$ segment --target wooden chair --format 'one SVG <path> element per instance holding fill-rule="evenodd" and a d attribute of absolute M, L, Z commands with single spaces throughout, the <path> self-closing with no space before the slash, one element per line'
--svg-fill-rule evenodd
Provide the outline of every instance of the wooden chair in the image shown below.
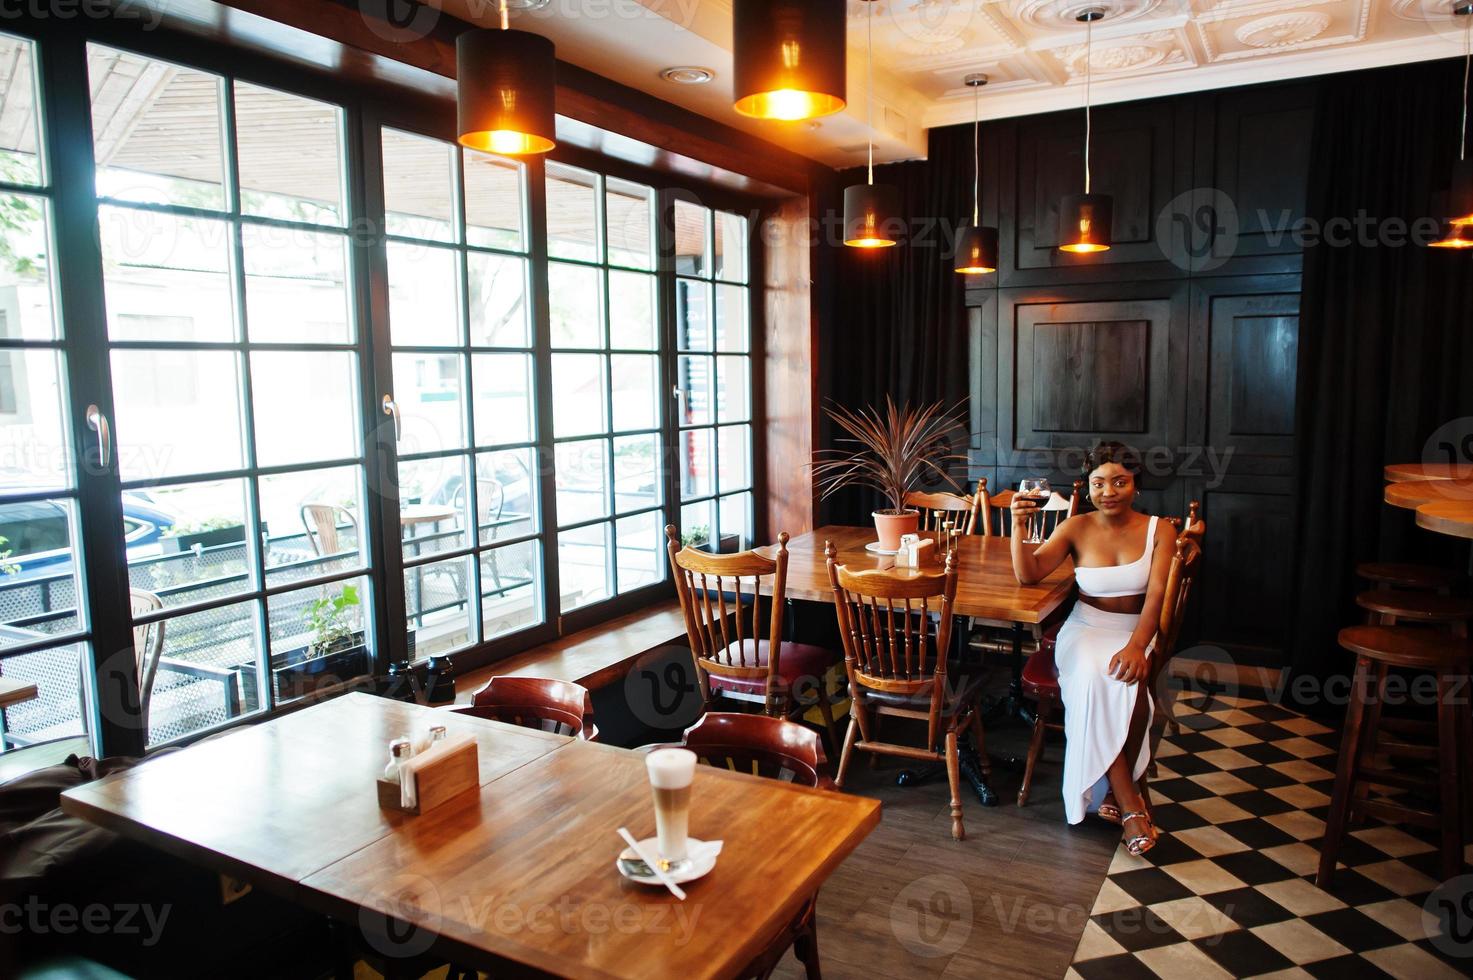
<path fill-rule="evenodd" d="M 345 550 L 342 545 L 338 518 L 340 514 L 346 519 L 347 524 L 354 528 L 356 535 L 357 523 L 351 512 L 344 508 L 327 504 L 306 504 L 301 507 L 301 519 L 306 531 L 308 540 L 316 557 L 326 557 L 339 554 Z"/>
<path fill-rule="evenodd" d="M 1362 562 L 1356 565 L 1356 575 L 1373 583 L 1379 589 L 1408 589 L 1429 591 L 1442 595 L 1450 595 L 1462 576 L 1451 570 L 1429 565 L 1387 562 Z"/>
<path fill-rule="evenodd" d="M 826 675 L 838 658 L 830 649 L 782 640 L 788 535 L 781 532 L 775 557 L 770 560 L 752 551 L 718 555 L 681 544 L 679 530 L 671 524 L 666 529 L 669 555 L 703 700 L 709 711 L 718 697 L 762 706 L 764 712 L 775 717 L 801 718 L 807 707 L 800 696 L 805 685 L 813 685 L 831 745 L 838 745 Z M 771 579 L 767 633 L 763 639 L 761 580 Z"/>
<path fill-rule="evenodd" d="M 949 520 L 956 524 L 961 534 L 976 534 L 979 511 L 979 500 L 976 495 L 965 496 L 947 492 L 932 493 L 913 491 L 906 494 L 904 498 L 905 506 L 917 509 L 920 513 L 920 530 L 929 532 L 940 531 L 940 522 Z M 944 515 L 938 519 L 937 513 Z"/>
<path fill-rule="evenodd" d="M 837 551 L 830 541 L 825 550 L 830 581 L 833 589 L 851 695 L 851 719 L 841 755 L 836 785 L 842 787 L 855 751 L 945 763 L 951 790 L 952 838 L 965 839 L 960 794 L 959 735 L 969 727 L 974 734 L 984 778 L 990 774 L 980 713 L 982 675 L 951 670 L 947 657 L 953 628 L 957 570 L 949 559 L 941 572 L 921 572 L 872 569 L 854 572 L 836 562 Z M 923 747 L 878 741 L 877 723 L 880 717 L 897 717 L 926 722 L 926 740 Z"/>
<path fill-rule="evenodd" d="M 470 704 L 450 707 L 445 710 L 538 730 L 575 737 L 587 741 L 597 741 L 598 733 L 593 721 L 593 708 L 589 691 L 577 683 L 547 678 L 500 676 L 493 678 L 473 695 Z"/>
<path fill-rule="evenodd" d="M 140 709 L 140 723 L 147 740 L 152 689 L 163 650 L 165 625 L 162 620 L 133 627 L 135 667 L 139 687 Z M 131 611 L 134 616 L 155 612 L 163 609 L 163 603 L 160 597 L 154 593 L 143 589 L 130 589 Z"/>
<path fill-rule="evenodd" d="M 979 478 L 976 497 L 978 501 L 980 521 L 983 529 L 981 533 L 987 536 L 1008 536 L 1011 532 L 1011 504 L 1016 491 L 1009 489 L 990 495 L 987 488 L 987 478 Z M 1083 480 L 1074 480 L 1066 509 L 1041 511 L 1045 538 L 1062 522 L 1078 513 L 1083 499 Z"/>
<path fill-rule="evenodd" d="M 1182 532 L 1177 538 L 1151 659 L 1151 673 L 1148 683 L 1155 713 L 1149 738 L 1153 758 L 1166 726 L 1174 720 L 1172 714 L 1176 693 L 1168 682 L 1163 682 L 1163 672 L 1174 653 L 1191 590 L 1201 566 L 1202 546 L 1207 526 L 1198 518 L 1199 504 L 1193 500 Z M 1062 730 L 1062 721 L 1054 718 L 1063 709 L 1054 656 L 1058 629 L 1056 625 L 1042 637 L 1038 650 L 1028 659 L 1023 672 L 1023 692 L 1036 700 L 1038 707 L 1017 802 L 1019 806 L 1026 806 L 1036 765 L 1041 757 L 1047 730 Z"/>

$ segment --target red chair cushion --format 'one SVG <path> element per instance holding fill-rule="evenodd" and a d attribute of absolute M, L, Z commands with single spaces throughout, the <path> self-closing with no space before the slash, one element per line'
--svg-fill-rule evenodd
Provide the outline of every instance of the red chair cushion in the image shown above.
<path fill-rule="evenodd" d="M 1024 666 L 1022 674 L 1022 685 L 1025 693 L 1035 698 L 1051 698 L 1056 700 L 1061 697 L 1054 657 L 1057 635 L 1061 624 L 1056 624 L 1045 631 L 1040 640 L 1038 650 L 1029 657 Z"/>
<path fill-rule="evenodd" d="M 832 650 L 807 644 L 783 642 L 781 648 L 778 673 L 785 686 L 790 687 L 801 678 L 820 678 L 839 658 Z M 720 660 L 733 666 L 766 667 L 769 662 L 769 642 L 765 640 L 755 641 L 755 652 L 753 648 L 754 640 L 743 640 L 744 662 L 737 654 L 737 644 L 733 643 L 718 655 Z M 709 685 L 713 692 L 726 691 L 755 694 L 765 694 L 766 682 L 764 677 L 740 678 L 722 676 L 713 672 L 708 672 Z"/>

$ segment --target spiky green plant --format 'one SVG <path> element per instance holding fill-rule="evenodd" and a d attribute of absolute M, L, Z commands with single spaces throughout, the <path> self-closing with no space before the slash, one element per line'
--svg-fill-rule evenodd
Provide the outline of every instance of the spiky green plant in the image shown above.
<path fill-rule="evenodd" d="M 965 414 L 963 405 L 945 411 L 941 401 L 914 409 L 910 405 L 899 406 L 887 395 L 884 411 L 872 408 L 856 411 L 832 404 L 824 412 L 848 435 L 837 440 L 841 447 L 814 453 L 813 472 L 825 499 L 843 488 L 855 486 L 872 488 L 884 496 L 890 505 L 888 513 L 903 514 L 905 495 L 929 477 L 937 477 L 958 491 L 961 487 L 948 471 L 950 463 L 967 461 L 964 454 L 949 452 L 951 434 L 965 430 Z"/>

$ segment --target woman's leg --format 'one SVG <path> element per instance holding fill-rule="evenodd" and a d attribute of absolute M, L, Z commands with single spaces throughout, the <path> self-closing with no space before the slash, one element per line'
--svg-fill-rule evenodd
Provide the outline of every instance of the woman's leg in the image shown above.
<path fill-rule="evenodd" d="M 1136 684 L 1137 694 L 1124 747 L 1109 766 L 1106 773 L 1114 799 L 1122 813 L 1145 811 L 1146 805 L 1135 778 L 1134 766 L 1144 738 L 1149 717 L 1149 700 L 1145 684 Z M 1146 824 L 1138 819 L 1126 821 L 1126 833 L 1131 836 L 1146 832 Z"/>

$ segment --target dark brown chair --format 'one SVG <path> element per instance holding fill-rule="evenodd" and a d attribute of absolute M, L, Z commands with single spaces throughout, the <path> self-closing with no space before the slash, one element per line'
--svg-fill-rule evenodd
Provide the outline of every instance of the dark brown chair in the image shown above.
<path fill-rule="evenodd" d="M 530 677 L 500 676 L 493 678 L 473 695 L 470 704 L 454 706 L 445 710 L 590 741 L 597 741 L 597 729 L 593 722 L 593 708 L 589 691 L 581 685 L 569 681 Z"/>
<path fill-rule="evenodd" d="M 838 745 L 826 674 L 839 660 L 833 650 L 782 640 L 788 534 L 780 533 L 775 557 L 770 559 L 751 551 L 730 554 L 715 554 L 681 545 L 679 531 L 672 525 L 666 528 L 669 555 L 703 699 L 709 711 L 719 698 L 762 706 L 764 712 L 775 717 L 801 718 L 807 707 L 803 693 L 807 686 L 813 690 L 832 745 Z M 770 600 L 760 595 L 762 579 L 770 579 Z M 764 606 L 770 610 L 765 635 L 762 620 Z"/>
<path fill-rule="evenodd" d="M 980 478 L 976 497 L 979 504 L 979 518 L 983 535 L 1007 537 L 1011 532 L 1011 502 L 1017 491 L 1009 489 L 989 495 L 986 478 Z M 1045 538 L 1061 523 L 1079 512 L 1083 497 L 1083 480 L 1075 480 L 1069 496 L 1068 509 L 1041 511 Z"/>
<path fill-rule="evenodd" d="M 1429 591 L 1448 596 L 1462 577 L 1451 570 L 1434 566 L 1406 563 L 1378 562 L 1361 562 L 1356 567 L 1356 575 L 1373 583 L 1378 589 L 1408 589 Z"/>
<path fill-rule="evenodd" d="M 842 788 L 854 751 L 919 760 L 945 762 L 951 790 L 952 836 L 957 840 L 965 839 L 960 792 L 959 735 L 969 728 L 973 732 L 984 779 L 990 774 L 980 713 L 981 676 L 952 668 L 948 662 L 958 573 L 949 558 L 942 572 L 870 569 L 854 572 L 837 563 L 833 542 L 827 542 L 825 551 L 843 645 L 851 696 L 851 719 L 842 751 L 836 785 Z M 879 741 L 877 719 L 887 716 L 926 722 L 926 741 L 922 747 Z"/>
<path fill-rule="evenodd" d="M 930 532 L 939 531 L 941 522 L 952 521 L 961 534 L 976 534 L 980 506 L 977 495 L 965 496 L 947 492 L 932 493 L 913 491 L 905 495 L 903 504 L 920 512 L 920 530 Z"/>
<path fill-rule="evenodd" d="M 1473 600 L 1431 592 L 1387 589 L 1372 589 L 1360 593 L 1356 600 L 1358 606 L 1367 611 L 1367 622 L 1371 625 L 1425 625 L 1442 627 L 1456 636 L 1464 637 L 1468 635 L 1468 621 L 1473 618 Z"/>

